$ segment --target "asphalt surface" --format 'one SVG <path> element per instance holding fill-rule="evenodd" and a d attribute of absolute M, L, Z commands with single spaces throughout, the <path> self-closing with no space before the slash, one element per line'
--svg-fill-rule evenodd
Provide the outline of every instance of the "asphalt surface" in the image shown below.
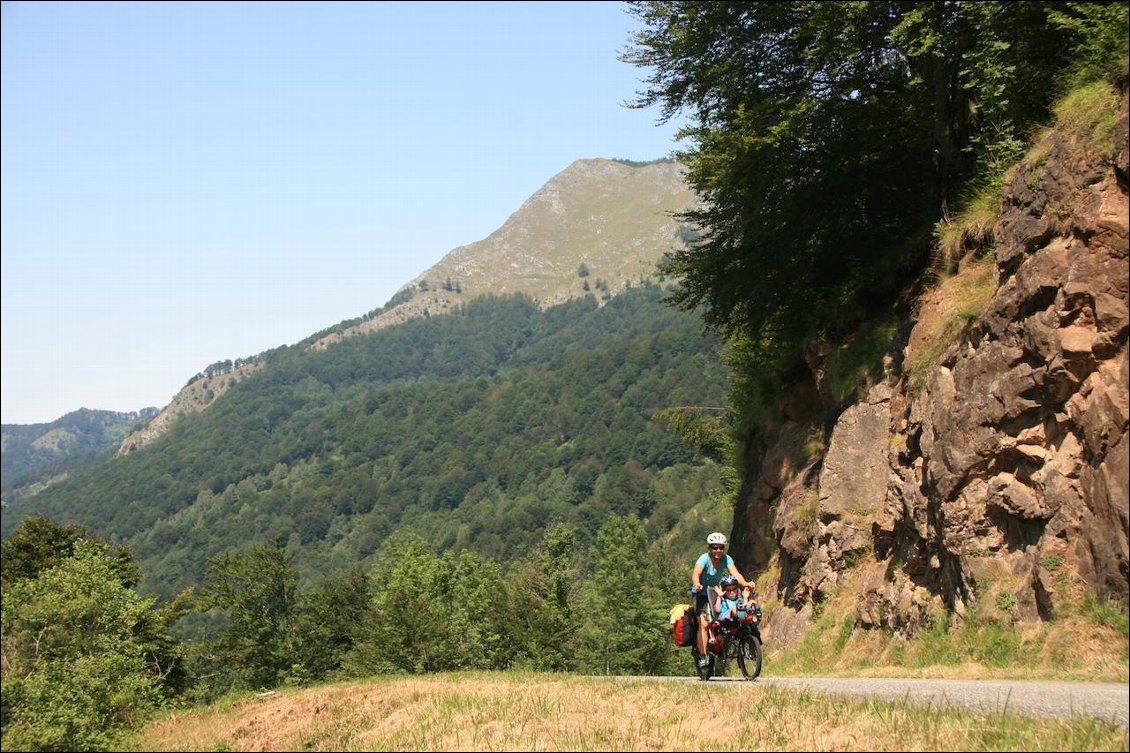
<path fill-rule="evenodd" d="M 710 683 L 738 688 L 762 685 L 771 685 L 852 697 L 911 702 L 938 707 L 959 707 L 992 714 L 1017 713 L 1027 715 L 1062 718 L 1089 716 L 1126 728 L 1130 725 L 1130 688 L 1127 684 L 1052 681 L 859 678 L 791 678 L 763 676 L 750 683 L 739 678 L 713 678 Z M 692 682 L 702 682 L 694 677 L 668 679 Z"/>

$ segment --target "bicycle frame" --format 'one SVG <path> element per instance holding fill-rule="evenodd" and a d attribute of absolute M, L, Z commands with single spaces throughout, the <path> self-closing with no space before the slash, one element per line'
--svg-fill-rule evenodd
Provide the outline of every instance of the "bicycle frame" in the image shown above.
<path fill-rule="evenodd" d="M 760 620 L 756 614 L 748 614 L 742 618 L 719 621 L 714 619 L 707 626 L 707 654 L 709 661 L 705 666 L 699 666 L 698 659 L 700 655 L 696 644 L 691 648 L 698 676 L 703 680 L 708 680 L 711 676 L 724 674 L 728 661 L 734 659 L 738 661 L 745 679 L 750 680 L 755 679 L 760 673 L 762 664 L 761 641 L 759 626 Z"/>

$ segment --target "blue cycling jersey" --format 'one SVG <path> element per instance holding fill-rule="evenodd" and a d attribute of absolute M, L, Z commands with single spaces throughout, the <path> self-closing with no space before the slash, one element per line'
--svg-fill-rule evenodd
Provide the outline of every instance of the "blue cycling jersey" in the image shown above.
<path fill-rule="evenodd" d="M 716 586 L 724 575 L 728 572 L 729 568 L 734 566 L 734 561 L 730 555 L 726 554 L 718 569 L 715 569 L 709 553 L 703 553 L 696 562 L 696 567 L 703 566 L 703 571 L 700 580 L 704 587 Z"/>

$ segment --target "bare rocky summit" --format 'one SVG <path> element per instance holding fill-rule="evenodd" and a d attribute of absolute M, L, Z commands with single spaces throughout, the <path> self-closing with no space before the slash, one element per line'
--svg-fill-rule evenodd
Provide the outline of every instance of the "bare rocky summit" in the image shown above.
<path fill-rule="evenodd" d="M 657 278 L 657 264 L 666 253 L 683 246 L 679 223 L 671 214 L 691 208 L 695 196 L 683 181 L 684 169 L 676 163 L 663 161 L 634 165 L 606 159 L 584 159 L 577 160 L 534 193 L 499 229 L 483 240 L 456 248 L 405 286 L 398 296 L 407 300 L 352 328 L 323 337 L 314 347 L 323 347 L 343 337 L 364 333 L 422 316 L 446 313 L 479 295 L 523 293 L 545 307 L 593 293 L 600 301 L 630 285 Z"/>

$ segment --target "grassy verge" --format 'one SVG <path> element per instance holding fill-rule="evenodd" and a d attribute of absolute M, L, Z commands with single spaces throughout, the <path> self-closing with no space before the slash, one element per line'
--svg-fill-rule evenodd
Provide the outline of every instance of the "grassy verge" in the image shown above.
<path fill-rule="evenodd" d="M 918 394 L 924 386 L 928 375 L 939 363 L 946 350 L 959 338 L 970 322 L 982 313 L 997 289 L 997 275 L 994 255 L 990 254 L 983 257 L 967 257 L 957 274 L 946 277 L 921 300 L 920 325 L 924 330 L 920 339 L 912 342 L 904 368 L 908 378 L 908 390 L 913 395 Z"/>
<path fill-rule="evenodd" d="M 240 699 L 221 706 L 175 714 L 147 726 L 129 742 L 129 750 L 706 750 L 960 750 L 965 751 L 1126 750 L 1127 732 L 1104 723 L 1080 719 L 1069 721 L 1024 717 L 1010 713 L 984 714 L 895 702 L 845 700 L 755 683 L 739 683 L 724 689 L 715 684 L 604 680 L 554 675 L 507 673 L 468 673 L 406 678 L 382 678 Z"/>

